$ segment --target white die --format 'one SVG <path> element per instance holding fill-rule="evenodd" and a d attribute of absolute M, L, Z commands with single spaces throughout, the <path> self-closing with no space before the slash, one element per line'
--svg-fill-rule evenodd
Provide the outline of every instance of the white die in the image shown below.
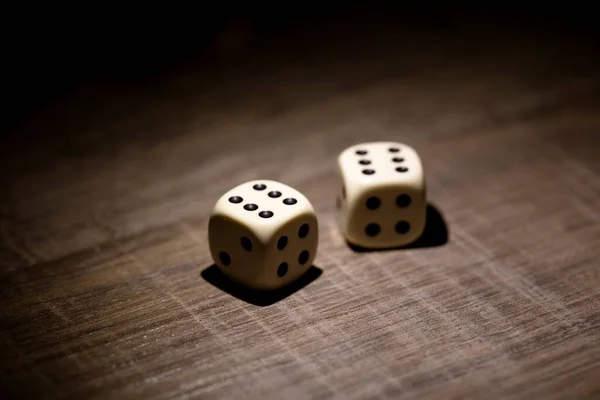
<path fill-rule="evenodd" d="M 313 206 L 303 194 L 293 188 L 282 183 L 270 180 L 256 180 L 244 183 L 228 191 L 217 201 L 209 221 L 209 245 L 211 254 L 218 268 L 231 279 L 254 289 L 276 289 L 294 281 L 305 273 L 310 267 L 316 255 L 318 244 L 318 224 Z"/>
<path fill-rule="evenodd" d="M 418 154 L 412 147 L 396 142 L 371 142 L 354 145 L 341 152 L 337 160 L 340 194 L 337 200 L 338 216 L 338 225 L 343 235 L 349 243 L 366 248 L 388 248 L 405 246 L 417 240 L 424 231 L 426 220 L 426 187 L 423 166 Z"/>

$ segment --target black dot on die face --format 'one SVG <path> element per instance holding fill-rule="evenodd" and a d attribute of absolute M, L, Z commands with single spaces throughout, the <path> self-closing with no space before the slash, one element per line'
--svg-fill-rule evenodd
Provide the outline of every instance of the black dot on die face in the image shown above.
<path fill-rule="evenodd" d="M 242 237 L 240 242 L 243 249 L 249 252 L 252 250 L 252 244 L 251 240 L 247 237 L 243 236 L 245 237 Z"/>
<path fill-rule="evenodd" d="M 401 166 L 403 167 L 398 167 L 397 166 L 396 171 L 399 172 L 403 173 L 408 171 L 408 169 L 409 168 L 405 167 Z"/>
<path fill-rule="evenodd" d="M 366 155 L 368 152 L 365 150 L 364 150 L 360 149 L 362 150 L 357 150 L 355 153 L 358 155 Z"/>
<path fill-rule="evenodd" d="M 221 251 L 219 254 L 219 259 L 222 264 L 226 266 L 229 266 L 231 263 L 231 258 L 227 252 Z"/>
<path fill-rule="evenodd" d="M 362 173 L 366 175 L 371 175 L 375 173 L 375 170 L 371 169 L 366 169 L 362 170 Z"/>
<path fill-rule="evenodd" d="M 399 195 L 396 199 L 396 203 L 398 207 L 404 208 L 409 206 L 411 203 L 411 198 L 409 195 L 403 194 L 404 195 Z"/>
<path fill-rule="evenodd" d="M 389 152 L 394 153 L 396 153 L 400 151 L 400 149 L 396 147 L 391 147 L 387 150 L 389 150 Z"/>
<path fill-rule="evenodd" d="M 286 275 L 288 270 L 288 264 L 285 262 L 283 262 L 278 266 L 277 271 L 277 275 L 280 277 L 282 277 Z"/>
<path fill-rule="evenodd" d="M 268 196 L 272 198 L 277 198 L 281 196 L 282 195 L 281 192 L 277 191 L 272 191 L 268 193 Z"/>
<path fill-rule="evenodd" d="M 404 158 L 400 157 L 396 157 L 392 158 L 392 161 L 398 163 L 403 162 L 404 160 Z"/>
<path fill-rule="evenodd" d="M 244 204 L 244 209 L 248 211 L 254 211 L 258 209 L 258 206 L 256 204 L 250 203 L 245 205 Z"/>
<path fill-rule="evenodd" d="M 278 250 L 282 250 L 286 247 L 288 243 L 288 239 L 287 236 L 281 236 L 278 241 L 277 244 L 277 246 Z"/>
<path fill-rule="evenodd" d="M 299 254 L 298 259 L 299 264 L 304 265 L 308 261 L 309 257 L 309 253 L 306 249 Z"/>
<path fill-rule="evenodd" d="M 236 204 L 238 204 L 242 202 L 243 200 L 243 198 L 239 196 L 233 196 L 229 198 L 229 202 Z"/>
<path fill-rule="evenodd" d="M 410 224 L 406 221 L 400 221 L 395 225 L 395 229 L 397 233 L 401 234 L 405 234 L 409 232 L 410 230 Z"/>
<path fill-rule="evenodd" d="M 366 235 L 372 237 L 376 236 L 380 233 L 381 229 L 378 223 L 370 223 L 365 227 L 365 231 Z"/>
<path fill-rule="evenodd" d="M 367 165 L 371 164 L 371 161 L 369 160 L 361 160 L 360 159 L 359 164 L 363 165 Z"/>
<path fill-rule="evenodd" d="M 261 211 L 259 214 L 260 217 L 263 218 L 269 218 L 273 217 L 274 213 L 270 211 L 266 210 L 268 211 Z"/>
<path fill-rule="evenodd" d="M 299 229 L 298 233 L 298 237 L 300 238 L 304 238 L 308 235 L 310 228 L 308 224 L 303 224 Z"/>
<path fill-rule="evenodd" d="M 379 208 L 381 204 L 381 202 L 379 198 L 375 196 L 372 196 L 368 198 L 366 202 L 366 207 L 371 210 L 375 210 Z"/>
<path fill-rule="evenodd" d="M 261 191 L 266 189 L 266 185 L 262 184 L 256 184 L 252 187 L 256 190 Z"/>
<path fill-rule="evenodd" d="M 283 203 L 287 205 L 293 205 L 297 203 L 297 200 L 293 198 L 287 198 L 283 200 Z"/>

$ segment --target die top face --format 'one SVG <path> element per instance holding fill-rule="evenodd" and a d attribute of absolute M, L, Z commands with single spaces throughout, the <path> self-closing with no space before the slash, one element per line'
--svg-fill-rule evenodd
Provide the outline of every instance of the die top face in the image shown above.
<path fill-rule="evenodd" d="M 352 197 L 376 187 L 394 187 L 400 185 L 411 188 L 416 191 L 422 190 L 424 186 L 424 174 L 421 160 L 417 152 L 411 147 L 403 143 L 386 141 L 368 142 L 354 145 L 342 151 L 338 157 L 338 166 L 344 185 L 347 197 Z"/>
<path fill-rule="evenodd" d="M 269 180 L 253 180 L 241 184 L 229 190 L 219 198 L 213 210 L 213 216 L 224 216 L 250 228 L 261 242 L 267 243 L 277 232 L 279 227 L 294 217 L 305 214 L 314 214 L 314 209 L 311 203 L 302 193 L 291 187 L 280 182 Z"/>

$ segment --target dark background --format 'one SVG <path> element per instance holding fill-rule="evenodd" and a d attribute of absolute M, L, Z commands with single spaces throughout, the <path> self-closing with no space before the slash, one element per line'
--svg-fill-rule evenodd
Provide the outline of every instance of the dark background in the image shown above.
<path fill-rule="evenodd" d="M 455 37 L 465 45 L 485 45 L 487 39 L 493 47 L 499 40 L 503 45 L 520 46 L 514 36 L 516 32 L 546 43 L 559 38 L 594 47 L 598 40 L 593 7 L 583 2 L 507 5 L 494 4 L 476 5 L 459 2 L 435 2 L 430 5 L 407 4 L 398 5 L 393 2 L 330 2 L 286 4 L 263 2 L 254 5 L 197 3 L 178 7 L 161 5 L 150 6 L 80 5 L 7 7 L 3 10 L 2 33 L 2 50 L 3 56 L 2 91 L 5 107 L 3 122 L 14 127 L 48 104 L 82 86 L 91 84 L 126 86 L 143 85 L 192 67 L 213 68 L 211 72 L 225 68 L 243 69 L 251 62 L 258 63 L 267 56 L 293 63 L 311 57 L 328 58 L 319 50 L 332 45 L 355 46 L 355 58 L 360 59 L 366 53 L 365 48 L 381 46 L 382 42 L 392 46 L 398 35 L 414 35 L 416 42 L 424 46 L 449 36 Z"/>

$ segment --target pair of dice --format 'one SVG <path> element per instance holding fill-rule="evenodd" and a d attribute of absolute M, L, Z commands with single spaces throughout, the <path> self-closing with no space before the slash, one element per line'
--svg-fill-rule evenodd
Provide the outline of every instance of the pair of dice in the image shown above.
<path fill-rule="evenodd" d="M 232 280 L 254 289 L 277 289 L 292 282 L 304 274 L 310 267 L 317 253 L 319 234 L 318 220 L 312 204 L 302 193 L 285 184 L 270 180 L 257 180 L 244 183 L 228 191 L 217 201 L 209 221 L 209 245 L 212 257 L 220 270 Z M 422 163 L 417 152 L 409 146 L 395 142 L 371 142 L 351 146 L 338 155 L 339 194 L 336 201 L 338 225 L 341 233 L 349 243 L 364 248 L 379 249 L 405 246 L 417 240 L 424 231 L 426 216 L 426 190 Z"/>

